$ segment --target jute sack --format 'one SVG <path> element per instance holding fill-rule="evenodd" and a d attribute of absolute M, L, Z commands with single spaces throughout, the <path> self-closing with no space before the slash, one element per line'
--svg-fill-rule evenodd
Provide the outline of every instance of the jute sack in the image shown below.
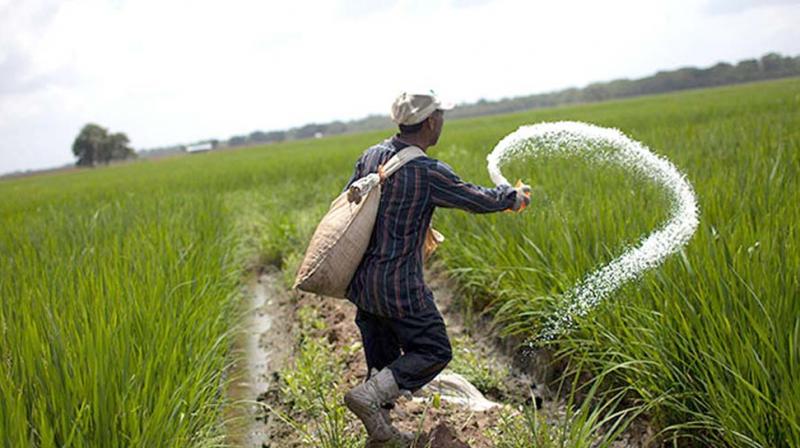
<path fill-rule="evenodd" d="M 304 291 L 333 297 L 344 298 L 348 286 L 368 246 L 376 218 L 381 196 L 381 183 L 409 161 L 426 154 L 419 148 L 412 145 L 401 150 L 375 173 L 371 173 L 355 181 L 347 191 L 342 193 L 332 202 L 329 210 L 320 222 L 311 239 L 303 261 L 297 273 L 294 287 Z"/>

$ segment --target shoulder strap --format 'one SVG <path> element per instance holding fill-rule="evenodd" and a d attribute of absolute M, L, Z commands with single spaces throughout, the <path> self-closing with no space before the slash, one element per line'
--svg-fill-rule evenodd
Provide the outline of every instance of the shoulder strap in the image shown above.
<path fill-rule="evenodd" d="M 419 148 L 415 146 L 409 146 L 397 152 L 394 156 L 389 159 L 385 165 L 379 165 L 377 173 L 371 173 L 360 178 L 351 184 L 347 192 L 347 198 L 349 202 L 358 204 L 361 200 L 361 198 L 366 196 L 373 188 L 381 183 L 387 178 L 393 174 L 409 161 L 419 157 L 425 156 L 425 153 Z"/>
<path fill-rule="evenodd" d="M 382 168 L 382 178 L 388 178 L 403 166 L 409 161 L 419 157 L 425 156 L 425 154 L 419 147 L 413 146 L 409 146 L 398 151 L 392 158 L 391 157 Z"/>

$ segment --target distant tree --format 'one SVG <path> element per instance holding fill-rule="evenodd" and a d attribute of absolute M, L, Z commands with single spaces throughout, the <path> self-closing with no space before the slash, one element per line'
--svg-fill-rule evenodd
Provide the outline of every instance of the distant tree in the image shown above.
<path fill-rule="evenodd" d="M 266 141 L 271 142 L 278 142 L 282 141 L 286 139 L 286 132 L 284 131 L 278 130 L 280 131 L 272 131 L 267 133 L 266 136 Z"/>
<path fill-rule="evenodd" d="M 708 69 L 707 70 L 708 77 L 714 85 L 719 85 L 728 84 L 736 81 L 735 72 L 735 67 L 728 63 L 720 62 Z"/>
<path fill-rule="evenodd" d="M 261 131 L 255 131 L 251 133 L 250 133 L 248 137 L 248 142 L 258 143 L 267 141 L 267 135 L 265 132 Z"/>
<path fill-rule="evenodd" d="M 100 161 L 97 160 L 102 150 L 102 146 L 104 141 L 107 136 L 107 130 L 95 124 L 92 123 L 85 125 L 75 140 L 72 147 L 73 154 L 78 158 L 76 165 L 81 166 L 93 166 Z"/>
<path fill-rule="evenodd" d="M 593 83 L 584 88 L 584 94 L 587 100 L 592 101 L 601 101 L 609 98 L 609 93 L 606 87 L 605 83 Z"/>
<path fill-rule="evenodd" d="M 795 71 L 794 62 L 791 57 L 784 57 L 776 53 L 768 53 L 760 58 L 760 65 L 767 74 L 768 77 L 775 77 L 790 76 Z"/>
<path fill-rule="evenodd" d="M 229 139 L 228 144 L 231 146 L 238 146 L 246 144 L 248 140 L 247 136 L 234 136 Z"/>
<path fill-rule="evenodd" d="M 294 138 L 300 139 L 314 137 L 318 133 L 325 133 L 325 126 L 321 124 L 311 123 L 298 128 L 293 129 L 294 133 Z"/>
<path fill-rule="evenodd" d="M 122 160 L 135 157 L 135 153 L 133 149 L 128 146 L 130 142 L 129 139 L 125 133 L 115 133 L 109 135 L 105 143 L 103 153 L 106 158 L 106 163 L 112 160 Z"/>
<path fill-rule="evenodd" d="M 737 63 L 736 67 L 739 81 L 750 81 L 758 79 L 759 74 L 761 70 L 760 65 L 758 61 L 754 59 L 746 59 L 748 60 L 743 60 Z"/>
<path fill-rule="evenodd" d="M 323 125 L 322 124 L 324 131 L 322 131 L 325 135 L 329 135 L 340 134 L 346 132 L 347 128 L 346 124 L 340 121 L 335 121 L 330 123 Z"/>
<path fill-rule="evenodd" d="M 129 140 L 125 133 L 119 133 L 109 134 L 107 129 L 93 123 L 89 123 L 83 127 L 73 144 L 72 149 L 73 154 L 78 158 L 76 165 L 81 166 L 94 166 L 98 164 L 106 164 L 113 160 L 121 160 L 136 157 L 135 151 L 129 147 Z"/>

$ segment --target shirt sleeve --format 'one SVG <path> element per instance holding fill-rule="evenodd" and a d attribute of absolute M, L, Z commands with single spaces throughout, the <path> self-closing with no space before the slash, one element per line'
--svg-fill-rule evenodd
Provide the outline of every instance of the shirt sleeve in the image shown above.
<path fill-rule="evenodd" d="M 435 206 L 447 208 L 456 208 L 476 213 L 485 213 L 501 211 L 512 207 L 516 198 L 516 190 L 507 184 L 492 188 L 483 187 L 462 181 L 448 165 L 437 160 L 429 172 L 429 182 L 432 202 Z"/>
<path fill-rule="evenodd" d="M 343 192 L 347 191 L 353 182 L 354 182 L 360 178 L 363 177 L 361 173 L 362 168 L 363 164 L 362 159 L 364 157 L 360 157 L 356 162 L 354 169 L 354 172 L 350 179 L 342 191 Z"/>

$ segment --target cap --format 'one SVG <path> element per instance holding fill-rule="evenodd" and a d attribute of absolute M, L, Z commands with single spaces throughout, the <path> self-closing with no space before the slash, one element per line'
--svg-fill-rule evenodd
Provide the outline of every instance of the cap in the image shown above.
<path fill-rule="evenodd" d="M 414 125 L 423 121 L 427 118 L 436 110 L 449 110 L 453 108 L 453 104 L 442 102 L 432 90 L 430 93 L 413 93 L 403 92 L 397 97 L 392 105 L 391 112 L 391 118 L 394 123 L 401 125 Z"/>

